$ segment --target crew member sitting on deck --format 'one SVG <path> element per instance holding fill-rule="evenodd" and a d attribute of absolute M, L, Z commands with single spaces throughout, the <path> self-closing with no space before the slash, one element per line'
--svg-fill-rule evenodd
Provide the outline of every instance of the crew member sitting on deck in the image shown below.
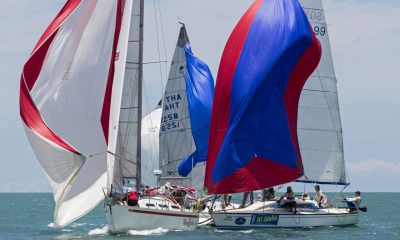
<path fill-rule="evenodd" d="M 136 193 L 134 192 L 129 192 L 127 193 L 128 205 L 131 206 L 136 206 L 138 203 L 138 197 Z"/>
<path fill-rule="evenodd" d="M 155 194 L 153 190 L 155 190 L 149 186 L 146 186 L 143 193 L 145 196 L 154 196 Z"/>
<path fill-rule="evenodd" d="M 274 197 L 275 190 L 274 192 L 274 188 L 271 187 L 267 189 L 263 189 L 262 192 L 262 201 L 268 201 L 274 199 L 275 195 Z"/>
<path fill-rule="evenodd" d="M 317 202 L 319 207 L 324 208 L 324 207 L 328 207 L 328 199 L 326 195 L 321 192 L 320 187 L 319 185 L 316 185 L 315 188 L 316 193 L 313 199 Z"/>
<path fill-rule="evenodd" d="M 356 191 L 355 193 L 355 197 L 351 198 L 345 198 L 351 213 L 352 212 L 357 211 L 360 207 L 361 199 L 361 195 L 360 191 Z"/>
<path fill-rule="evenodd" d="M 306 192 L 304 192 L 302 196 L 302 200 L 305 201 L 306 200 L 310 200 L 309 194 Z"/>
<path fill-rule="evenodd" d="M 292 212 L 294 208 L 294 212 L 296 213 L 296 206 L 295 195 L 293 191 L 291 186 L 288 186 L 287 188 L 287 192 L 283 195 L 281 197 L 277 202 L 279 204 L 285 197 L 286 199 L 282 205 L 279 206 L 285 208 L 288 207 L 289 207 L 291 212 Z"/>

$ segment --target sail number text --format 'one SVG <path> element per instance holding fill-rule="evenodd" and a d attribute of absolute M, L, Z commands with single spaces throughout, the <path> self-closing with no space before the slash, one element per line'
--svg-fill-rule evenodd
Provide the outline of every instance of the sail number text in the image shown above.
<path fill-rule="evenodd" d="M 176 129 L 180 127 L 180 122 L 178 121 L 174 122 L 176 121 L 172 122 L 171 122 L 164 124 L 161 125 L 161 132 L 163 132 Z"/>
<path fill-rule="evenodd" d="M 325 36 L 326 34 L 326 27 L 322 26 L 320 26 L 316 25 L 316 27 L 315 25 L 313 29 L 315 34 L 316 35 Z"/>
<path fill-rule="evenodd" d="M 305 12 L 310 22 L 320 22 L 324 21 L 325 18 L 324 13 L 323 11 L 319 9 L 305 8 Z"/>
<path fill-rule="evenodd" d="M 182 99 L 181 95 L 178 93 L 174 93 L 170 95 L 166 95 L 164 98 L 164 112 L 161 121 L 161 132 L 163 132 L 180 128 L 180 123 L 181 117 L 180 119 L 179 111 Z"/>
<path fill-rule="evenodd" d="M 162 123 L 166 123 L 166 122 L 174 120 L 178 120 L 179 118 L 179 117 L 178 113 L 173 113 L 175 114 L 169 114 L 165 116 L 162 117 Z"/>
<path fill-rule="evenodd" d="M 316 36 L 324 36 L 328 33 L 327 32 L 325 24 L 325 18 L 323 10 L 318 9 L 306 8 L 305 7 L 305 12 L 309 20 L 312 24 L 313 26 L 313 30 Z"/>
<path fill-rule="evenodd" d="M 172 130 L 176 129 L 180 127 L 180 118 L 178 113 L 174 113 L 172 114 L 168 114 L 162 117 L 161 122 L 161 132 L 166 132 L 164 131 Z"/>

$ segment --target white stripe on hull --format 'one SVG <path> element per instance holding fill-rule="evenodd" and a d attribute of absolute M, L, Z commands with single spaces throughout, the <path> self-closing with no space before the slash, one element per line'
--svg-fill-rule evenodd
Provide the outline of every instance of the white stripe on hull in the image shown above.
<path fill-rule="evenodd" d="M 300 213 L 298 214 L 284 214 L 262 213 L 213 213 L 212 215 L 215 225 L 219 229 L 244 229 L 267 228 L 277 228 L 281 227 L 286 228 L 311 227 L 326 226 L 330 226 L 353 225 L 358 223 L 358 213 L 342 213 L 338 214 L 336 213 L 324 214 Z"/>
<path fill-rule="evenodd" d="M 161 210 L 135 207 L 131 207 L 119 205 L 112 206 L 106 206 L 105 211 L 110 228 L 112 232 L 123 232 L 129 230 L 149 230 L 161 228 L 172 230 L 179 230 L 188 231 L 195 230 L 199 221 L 199 217 L 197 213 L 193 213 L 177 211 Z"/>

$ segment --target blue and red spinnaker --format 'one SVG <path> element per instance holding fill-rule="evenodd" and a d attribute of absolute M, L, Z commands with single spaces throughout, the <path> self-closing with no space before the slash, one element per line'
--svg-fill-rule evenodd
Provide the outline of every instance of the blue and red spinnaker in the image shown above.
<path fill-rule="evenodd" d="M 193 55 L 190 45 L 188 43 L 184 46 L 186 61 L 186 78 L 185 76 L 186 90 L 190 119 L 192 133 L 196 148 L 195 152 L 182 161 L 178 168 L 179 175 L 186 177 L 197 163 L 206 161 L 207 156 L 208 142 L 210 127 L 212 104 L 214 92 L 214 80 L 208 66 L 200 59 Z"/>
<path fill-rule="evenodd" d="M 321 47 L 302 8 L 297 0 L 256 0 L 243 16 L 232 33 L 225 47 L 219 69 L 213 104 L 205 182 L 205 186 L 211 194 L 219 194 L 249 191 L 265 188 L 293 181 L 303 175 L 303 169 L 297 135 L 297 118 L 298 104 L 302 88 L 309 77 L 318 65 L 321 55 Z"/>

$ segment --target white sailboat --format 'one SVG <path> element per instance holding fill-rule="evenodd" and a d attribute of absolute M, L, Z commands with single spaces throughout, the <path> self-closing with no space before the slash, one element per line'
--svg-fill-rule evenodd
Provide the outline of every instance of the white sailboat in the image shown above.
<path fill-rule="evenodd" d="M 214 81 L 210 70 L 206 64 L 198 58 L 193 55 L 185 25 L 181 23 L 182 25 L 171 65 L 170 72 L 164 95 L 162 102 L 162 116 L 160 126 L 159 151 L 160 183 L 164 184 L 168 182 L 180 187 L 187 187 L 194 190 L 192 194 L 187 192 L 175 197 L 179 202 L 186 207 L 196 207 L 200 213 L 200 217 L 199 224 L 202 225 L 211 223 L 211 217 L 208 213 L 208 209 L 202 211 L 198 208 L 205 207 L 204 197 L 207 197 L 203 190 L 203 186 L 205 169 L 205 163 L 207 151 L 209 125 L 214 88 Z M 189 194 L 191 200 L 187 200 L 187 194 Z"/>
<path fill-rule="evenodd" d="M 322 47 L 322 54 L 320 62 L 317 68 L 307 81 L 301 93 L 298 114 L 298 124 L 297 129 L 302 159 L 304 175 L 296 181 L 308 183 L 321 184 L 348 185 L 343 150 L 343 140 L 335 74 L 334 70 L 326 20 L 321 0 L 299 0 Z M 328 207 L 322 208 L 313 200 L 304 200 L 300 198 L 296 198 L 297 211 L 290 212 L 287 208 L 282 208 L 276 201 L 257 202 L 243 209 L 226 210 L 212 213 L 213 220 L 218 229 L 248 229 L 285 227 L 289 228 L 296 227 L 308 227 L 327 226 L 350 225 L 358 223 L 358 212 L 345 207 Z"/>
<path fill-rule="evenodd" d="M 107 218 L 113 231 L 117 232 L 130 229 L 154 229 L 159 227 L 168 229 L 179 230 L 192 230 L 196 228 L 199 218 L 199 214 L 192 209 L 187 209 L 172 198 L 162 195 L 145 196 L 138 200 L 138 206 L 130 207 L 123 204 L 122 205 L 117 193 L 114 196 L 106 200 L 107 205 L 106 210 Z M 167 85 L 161 108 L 151 114 L 159 119 L 161 114 L 161 125 L 153 130 L 154 132 L 159 131 L 159 141 L 166 143 L 174 143 L 169 139 L 164 138 L 170 135 L 166 132 L 182 132 L 188 122 L 188 112 L 184 113 L 180 111 L 185 108 L 185 103 L 187 110 L 186 90 L 184 82 L 185 78 L 186 64 L 184 46 L 188 43 L 188 39 L 185 27 L 182 25 L 178 38 L 177 44 L 171 65 L 170 74 Z M 181 154 L 185 154 L 190 155 L 192 148 L 193 139 L 188 139 L 186 136 L 180 139 L 184 145 L 179 148 Z M 177 178 L 166 178 L 162 175 L 157 181 L 157 185 L 161 184 L 163 185 L 168 181 L 172 181 L 173 188 L 180 188 L 180 186 L 191 186 L 187 184 L 176 183 Z M 159 156 L 164 156 L 165 149 L 160 148 Z M 162 173 L 168 172 L 161 164 L 161 169 Z"/>
<path fill-rule="evenodd" d="M 141 154 L 143 53 L 143 22 L 144 0 L 117 0 L 113 1 L 69 0 L 44 33 L 24 67 L 21 79 L 20 104 L 21 114 L 26 133 L 37 158 L 44 169 L 52 186 L 56 205 L 53 224 L 57 227 L 65 226 L 86 214 L 105 199 L 105 209 L 108 222 L 113 232 L 118 232 L 130 229 L 136 230 L 161 228 L 180 230 L 193 230 L 197 227 L 198 214 L 184 209 L 169 198 L 161 195 L 140 198 L 136 206 L 127 206 L 122 199 L 127 190 L 140 192 L 142 186 L 149 185 L 156 180 L 146 177 L 150 174 L 143 172 L 142 158 Z"/>

